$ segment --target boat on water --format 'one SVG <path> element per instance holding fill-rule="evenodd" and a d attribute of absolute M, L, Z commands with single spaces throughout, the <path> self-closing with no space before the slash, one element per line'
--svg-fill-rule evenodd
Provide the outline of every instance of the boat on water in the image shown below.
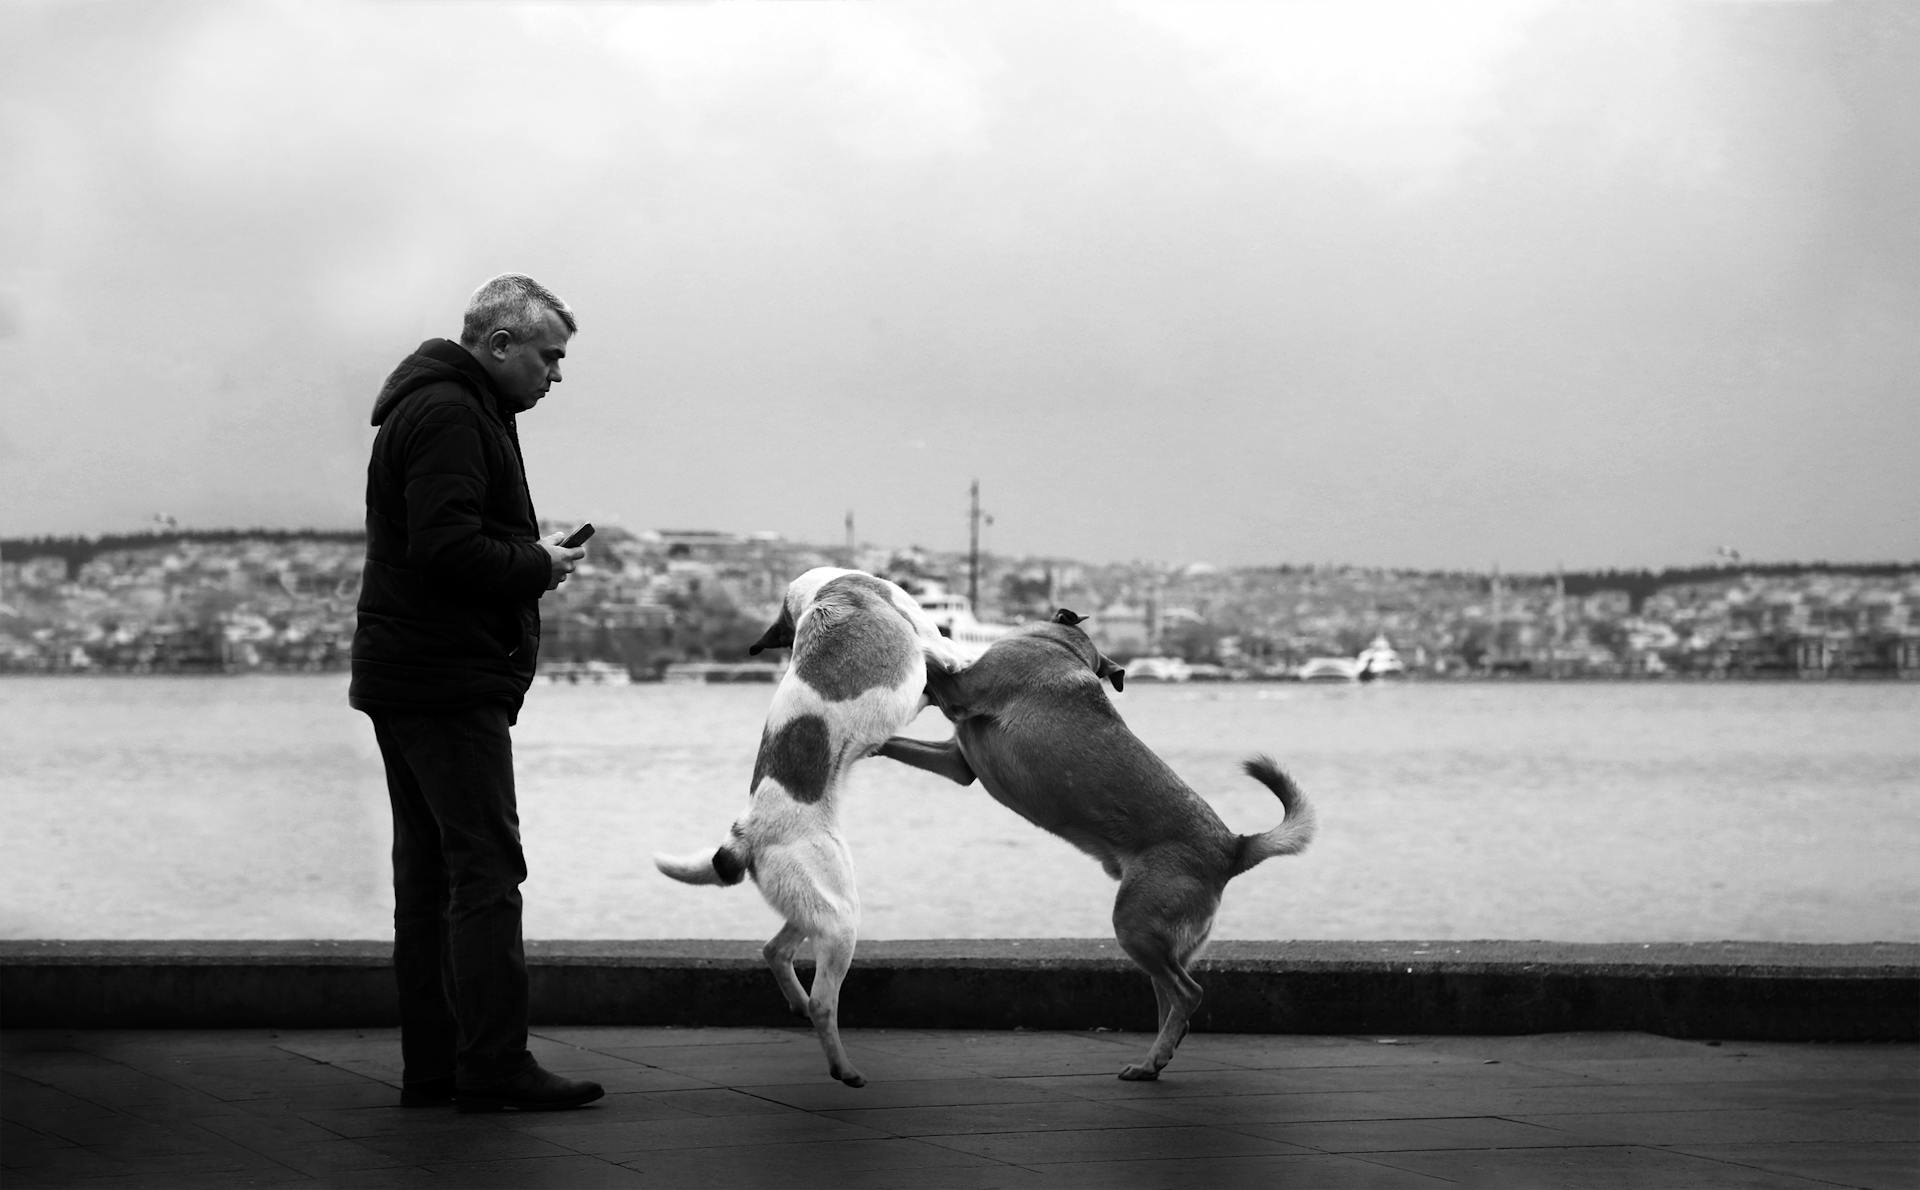
<path fill-rule="evenodd" d="M 975 657 L 986 650 L 992 643 L 1014 631 L 1014 625 L 981 621 L 977 618 L 971 603 L 966 596 L 949 590 L 942 584 L 929 579 L 903 584 L 904 588 L 927 613 L 941 632 Z"/>
<path fill-rule="evenodd" d="M 1372 642 L 1356 658 L 1357 669 L 1356 679 L 1362 681 L 1404 676 L 1407 671 L 1406 665 L 1383 635 L 1376 635 Z"/>
<path fill-rule="evenodd" d="M 1310 657 L 1295 670 L 1294 676 L 1300 681 L 1327 681 L 1350 682 L 1358 679 L 1359 665 L 1356 658 L 1330 656 Z"/>
<path fill-rule="evenodd" d="M 1194 679 L 1193 666 L 1181 658 L 1164 656 L 1134 657 L 1125 664 L 1127 681 L 1147 681 L 1186 682 Z"/>
<path fill-rule="evenodd" d="M 542 664 L 534 679 L 537 684 L 561 684 L 623 686 L 631 684 L 632 676 L 624 666 L 601 660 L 561 661 Z"/>
<path fill-rule="evenodd" d="M 778 681 L 785 671 L 785 657 L 773 664 L 759 662 L 724 662 L 702 661 L 676 662 L 667 665 L 662 672 L 661 681 L 672 684 L 703 684 L 757 682 L 770 683 Z"/>
<path fill-rule="evenodd" d="M 1295 670 L 1295 676 L 1301 681 L 1316 681 L 1363 682 L 1406 675 L 1406 665 L 1383 635 L 1377 635 L 1370 644 L 1355 657 L 1322 656 L 1310 658 Z"/>

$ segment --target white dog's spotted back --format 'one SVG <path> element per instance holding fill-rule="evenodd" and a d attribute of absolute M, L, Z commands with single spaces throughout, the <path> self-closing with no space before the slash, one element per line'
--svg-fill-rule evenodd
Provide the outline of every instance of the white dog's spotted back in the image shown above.
<path fill-rule="evenodd" d="M 898 586 L 859 572 L 828 573 L 810 592 L 797 583 L 789 601 L 804 600 L 795 617 L 792 663 L 774 693 L 750 784 L 756 799 L 773 793 L 764 784 L 770 780 L 798 806 L 815 806 L 828 798 L 846 769 L 916 714 L 923 702 L 926 647 L 948 643 L 933 629 L 931 642 L 921 634 L 915 617 L 893 597 L 907 598 Z M 771 811 L 772 806 L 755 806 L 757 814 Z M 911 611 L 926 616 L 908 599 Z"/>
<path fill-rule="evenodd" d="M 925 666 L 929 660 L 957 672 L 965 667 L 964 656 L 900 586 L 864 572 L 822 566 L 803 573 L 789 585 L 779 619 L 752 651 L 791 644 L 792 661 L 776 688 L 762 734 L 750 783 L 750 807 L 733 826 L 728 842 L 710 857 L 657 858 L 663 871 L 685 881 L 735 883 L 748 873 L 760 874 L 753 858 L 767 848 L 811 834 L 834 833 L 835 797 L 848 769 L 916 716 L 925 704 Z M 762 888 L 774 900 L 779 890 Z"/>

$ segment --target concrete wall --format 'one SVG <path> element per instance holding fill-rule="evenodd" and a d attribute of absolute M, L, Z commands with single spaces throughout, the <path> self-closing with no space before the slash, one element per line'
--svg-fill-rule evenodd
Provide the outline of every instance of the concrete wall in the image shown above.
<path fill-rule="evenodd" d="M 1524 942 L 1221 942 L 1195 972 L 1207 993 L 1195 1028 L 1212 1032 L 1481 1034 L 1634 1029 L 1681 1038 L 1920 1041 L 1920 945 L 1632 944 L 1584 945 Z M 343 1027 L 392 1025 L 395 1021 L 389 942 L 363 941 L 220 942 L 0 941 L 0 1025 L 7 1027 Z M 841 1001 L 845 1026 L 1069 1029 L 1153 1027 L 1153 999 L 1148 982 L 1109 939 L 862 943 Z M 685 941 L 531 943 L 529 954 L 535 1024 L 739 1025 L 792 1023 L 753 942 Z"/>

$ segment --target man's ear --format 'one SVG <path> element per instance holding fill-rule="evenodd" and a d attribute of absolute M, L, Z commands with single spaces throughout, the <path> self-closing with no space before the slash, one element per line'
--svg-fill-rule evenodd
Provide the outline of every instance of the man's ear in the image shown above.
<path fill-rule="evenodd" d="M 486 344 L 490 353 L 497 359 L 504 360 L 508 349 L 513 340 L 513 336 L 511 332 L 503 328 L 494 330 L 487 338 Z"/>

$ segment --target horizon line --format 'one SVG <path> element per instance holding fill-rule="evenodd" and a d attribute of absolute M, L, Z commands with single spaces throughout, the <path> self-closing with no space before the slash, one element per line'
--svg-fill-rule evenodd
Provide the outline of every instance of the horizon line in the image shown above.
<path fill-rule="evenodd" d="M 1020 554 L 982 550 L 983 556 L 1023 562 L 1061 562 L 1086 566 L 1150 565 L 1184 569 L 1202 565 L 1217 571 L 1280 569 L 1354 569 L 1419 574 L 1462 574 L 1519 577 L 1592 574 L 1659 574 L 1701 571 L 1864 569 L 1920 570 L 1920 559 L 1844 561 L 1825 559 L 1767 561 L 1736 555 L 1729 561 L 1653 566 L 1565 567 L 1506 570 L 1497 561 L 1486 567 L 1427 567 L 1346 562 L 1279 562 L 1219 564 L 1198 560 L 1182 563 L 1142 557 L 1108 562 L 1094 562 L 1057 554 Z M 350 528 L 242 526 L 190 527 L 174 524 L 116 532 L 25 535 L 0 535 L 0 556 L 10 548 L 68 541 L 94 543 L 108 540 L 173 539 L 198 536 L 364 537 L 364 525 Z M 632 535 L 710 534 L 744 540 L 765 536 L 789 545 L 830 554 L 844 551 L 845 545 L 796 540 L 768 530 L 741 531 L 713 528 L 635 530 L 611 521 L 607 526 Z M 938 554 L 967 554 L 965 547 L 941 548 L 916 544 L 887 546 L 865 543 L 860 549 L 911 549 Z"/>

